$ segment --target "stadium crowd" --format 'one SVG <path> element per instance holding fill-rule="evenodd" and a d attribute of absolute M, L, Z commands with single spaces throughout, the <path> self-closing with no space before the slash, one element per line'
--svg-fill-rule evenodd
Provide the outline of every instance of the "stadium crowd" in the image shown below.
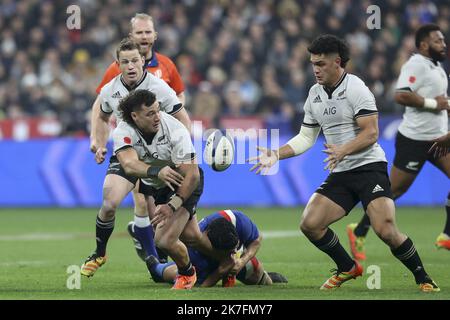
<path fill-rule="evenodd" d="M 114 51 L 118 43 L 129 31 L 129 20 L 136 12 L 144 12 L 153 16 L 158 37 L 156 50 L 173 58 L 184 81 L 187 108 L 193 117 L 208 118 L 213 125 L 221 115 L 237 116 L 257 115 L 265 119 L 269 126 L 297 128 L 302 117 L 301 107 L 314 80 L 306 48 L 312 39 L 322 33 L 331 33 L 345 38 L 351 47 L 351 60 L 347 69 L 364 80 L 376 97 L 379 110 L 384 113 L 398 113 L 404 110 L 393 102 L 393 90 L 401 66 L 414 51 L 414 31 L 421 23 L 434 22 L 439 24 L 448 41 L 450 37 L 450 5 L 448 0 L 334 0 L 251 0 L 181 0 L 137 1 L 111 0 L 46 1 L 42 0 L 3 0 L 0 4 L 0 119 L 12 119 L 30 116 L 57 117 L 63 125 L 63 135 L 88 133 L 90 108 L 95 98 L 95 89 L 107 67 L 114 58 Z M 65 10 L 74 3 L 81 8 L 81 30 L 68 30 L 66 23 L 69 14 Z M 368 30 L 366 23 L 371 14 L 365 12 L 369 5 L 378 5 L 381 10 L 381 29 Z"/>

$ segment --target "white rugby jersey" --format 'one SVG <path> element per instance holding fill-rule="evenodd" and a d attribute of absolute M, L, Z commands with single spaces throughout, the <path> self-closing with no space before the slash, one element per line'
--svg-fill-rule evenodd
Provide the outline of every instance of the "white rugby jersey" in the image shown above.
<path fill-rule="evenodd" d="M 448 81 L 447 75 L 439 62 L 434 63 L 432 60 L 420 54 L 415 54 L 402 66 L 396 89 L 398 91 L 413 92 L 425 98 L 434 98 L 440 95 L 447 95 Z M 436 111 L 431 111 L 427 109 L 410 107 L 406 106 L 402 121 L 398 129 L 402 135 L 414 140 L 429 141 L 444 135 L 448 132 L 448 116 L 446 110 Z"/>
<path fill-rule="evenodd" d="M 160 111 L 161 120 L 160 127 L 153 139 L 146 138 L 140 130 L 129 125 L 125 121 L 121 121 L 113 132 L 114 148 L 114 154 L 125 148 L 131 147 L 135 149 L 140 160 L 150 165 L 160 167 L 169 166 L 173 167 L 174 165 L 189 161 L 195 158 L 195 150 L 188 131 L 182 123 L 170 115 Z M 142 182 L 157 189 L 167 186 L 161 180 L 155 177 L 149 178 L 142 178 Z"/>
<path fill-rule="evenodd" d="M 173 90 L 169 87 L 167 83 L 148 72 L 144 71 L 142 78 L 132 89 L 124 82 L 121 75 L 119 75 L 114 78 L 102 88 L 100 93 L 101 101 L 101 110 L 105 113 L 114 113 L 117 119 L 122 119 L 118 108 L 120 100 L 125 97 L 134 90 L 143 89 L 147 90 L 155 94 L 156 98 L 160 103 L 161 111 L 174 115 L 183 108 L 181 103 Z"/>
<path fill-rule="evenodd" d="M 323 85 L 316 84 L 310 88 L 308 97 L 304 105 L 304 114 L 303 126 L 312 127 L 321 127 L 328 144 L 342 145 L 354 139 L 361 130 L 358 126 L 356 120 L 359 117 L 367 116 L 377 114 L 377 110 L 374 96 L 362 80 L 355 75 L 344 73 L 339 81 L 332 91 L 326 90 Z M 343 160 L 339 162 L 333 172 L 341 172 L 351 170 L 366 164 L 377 162 L 387 162 L 384 152 L 378 143 L 374 144 L 359 152 L 351 155 L 347 155 Z"/>

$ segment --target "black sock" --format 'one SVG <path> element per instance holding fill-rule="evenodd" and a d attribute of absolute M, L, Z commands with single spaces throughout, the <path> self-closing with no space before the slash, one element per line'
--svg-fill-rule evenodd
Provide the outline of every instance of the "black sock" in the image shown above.
<path fill-rule="evenodd" d="M 450 193 L 449 193 L 447 198 L 446 211 L 447 216 L 446 221 L 445 227 L 443 232 L 449 236 L 450 236 Z"/>
<path fill-rule="evenodd" d="M 360 221 L 354 231 L 354 234 L 358 237 L 365 237 L 367 234 L 369 230 L 371 225 L 370 221 L 369 216 L 365 213 Z"/>
<path fill-rule="evenodd" d="M 183 267 L 178 267 L 178 273 L 179 275 L 190 276 L 194 275 L 195 271 L 193 267 L 191 262 L 189 262 L 189 264 L 187 266 Z"/>
<path fill-rule="evenodd" d="M 407 238 L 398 248 L 391 250 L 394 256 L 402 262 L 413 274 L 417 284 L 425 282 L 427 275 L 424 268 L 421 260 L 419 256 L 411 239 Z"/>
<path fill-rule="evenodd" d="M 339 271 L 344 272 L 350 271 L 353 267 L 355 263 L 349 255 L 341 245 L 337 236 L 332 230 L 328 228 L 324 236 L 320 239 L 316 241 L 311 241 L 317 248 L 329 255 L 336 264 Z"/>
<path fill-rule="evenodd" d="M 162 263 L 164 263 L 168 261 L 168 254 L 163 250 L 157 247 L 156 246 L 156 251 L 158 255 L 159 261 Z"/>
<path fill-rule="evenodd" d="M 98 256 L 105 256 L 107 243 L 111 234 L 112 234 L 114 227 L 115 219 L 110 220 L 105 222 L 103 221 L 97 216 L 96 223 L 96 242 L 97 246 L 96 251 L 95 251 Z"/>

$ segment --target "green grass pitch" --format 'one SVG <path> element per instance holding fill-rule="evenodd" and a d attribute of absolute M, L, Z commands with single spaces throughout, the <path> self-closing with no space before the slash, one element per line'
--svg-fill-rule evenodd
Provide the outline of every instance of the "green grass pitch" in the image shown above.
<path fill-rule="evenodd" d="M 368 289 L 367 284 L 370 274 L 344 284 L 341 288 L 332 292 L 322 292 L 318 289 L 330 274 L 329 270 L 335 266 L 329 258 L 310 244 L 308 240 L 297 231 L 301 208 L 272 208 L 266 209 L 250 208 L 242 209 L 258 226 L 265 238 L 257 256 L 268 271 L 282 272 L 289 280 L 289 284 L 267 287 L 238 285 L 233 288 L 197 288 L 184 292 L 173 292 L 167 284 L 156 284 L 150 281 L 144 264 L 140 261 L 125 230 L 128 221 L 132 219 L 132 209 L 121 207 L 116 219 L 116 227 L 108 247 L 108 261 L 91 279 L 81 278 L 81 289 L 67 289 L 67 268 L 72 265 L 80 265 L 94 248 L 94 236 L 96 209 L 0 209 L 0 299 L 213 299 L 217 300 L 232 299 L 242 300 L 255 299 L 273 300 L 278 299 L 450 299 L 450 271 L 449 267 L 450 252 L 435 249 L 434 240 L 441 231 L 445 220 L 444 208 L 401 208 L 397 210 L 397 221 L 401 230 L 413 239 L 428 272 L 442 288 L 440 293 L 425 294 L 420 292 L 408 270 L 393 257 L 388 248 L 371 231 L 368 237 L 367 246 L 368 259 L 364 264 L 365 268 L 371 265 L 379 265 L 381 272 L 381 289 Z M 339 236 L 344 246 L 349 248 L 344 228 L 348 223 L 358 221 L 363 213 L 357 208 L 349 216 L 332 226 Z M 198 214 L 200 218 L 214 211 L 213 209 L 201 209 Z"/>

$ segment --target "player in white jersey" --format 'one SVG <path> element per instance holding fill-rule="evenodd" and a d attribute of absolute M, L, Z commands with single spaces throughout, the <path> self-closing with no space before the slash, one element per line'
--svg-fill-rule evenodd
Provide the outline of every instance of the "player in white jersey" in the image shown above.
<path fill-rule="evenodd" d="M 345 66 L 349 59 L 349 49 L 344 41 L 332 35 L 322 35 L 313 41 L 307 50 L 311 53 L 311 61 L 317 82 L 310 90 L 304 106 L 305 115 L 300 133 L 278 150 L 258 149 L 263 153 L 251 160 L 258 160 L 251 170 L 257 169 L 256 173 L 268 171 L 277 161 L 295 156 L 303 153 L 313 146 L 322 127 L 326 140 L 326 167 L 331 172 L 326 180 L 311 197 L 303 213 L 300 225 L 300 229 L 316 247 L 330 256 L 337 265 L 336 272 L 321 286 L 322 290 L 332 289 L 351 279 L 361 276 L 363 272 L 362 266 L 347 253 L 340 243 L 338 237 L 328 226 L 346 216 L 360 200 L 372 221 L 375 232 L 390 248 L 393 254 L 412 272 L 421 291 L 428 292 L 441 290 L 426 273 L 412 241 L 398 230 L 395 224 L 395 208 L 390 189 L 386 160 L 382 148 L 377 144 L 378 134 L 378 117 L 374 96 L 359 77 L 345 73 Z"/>
<path fill-rule="evenodd" d="M 438 26 L 434 24 L 428 24 L 420 27 L 416 33 L 416 46 L 419 52 L 413 55 L 402 67 L 397 84 L 395 99 L 397 103 L 406 106 L 402 121 L 399 127 L 396 139 L 396 153 L 390 175 L 391 189 L 395 200 L 407 192 L 427 160 L 450 178 L 450 155 L 439 153 L 433 154 L 428 152 L 435 140 L 448 132 L 448 115 L 450 101 L 447 96 L 448 82 L 447 75 L 440 62 L 444 60 L 447 52 L 443 34 Z M 359 224 L 354 223 L 347 226 L 347 234 L 349 238 L 353 256 L 359 260 L 364 260 L 366 256 L 364 246 L 365 238 L 370 227 L 370 218 L 365 214 Z M 447 220 L 443 231 L 436 240 L 436 247 L 450 250 L 450 192 L 446 204 Z"/>
<path fill-rule="evenodd" d="M 203 189 L 203 181 L 196 160 L 195 150 L 191 141 L 189 132 L 178 120 L 160 110 L 159 103 L 152 92 L 145 90 L 136 90 L 121 101 L 119 107 L 123 119 L 113 133 L 114 145 L 114 152 L 127 175 L 134 176 L 140 178 L 139 192 L 147 197 L 152 196 L 155 200 L 156 209 L 154 217 L 151 222 L 155 230 L 155 242 L 157 246 L 165 250 L 177 265 L 178 275 L 173 289 L 189 289 L 195 284 L 196 280 L 195 268 L 191 264 L 185 244 L 180 239 L 204 252 L 212 251 L 212 247 L 206 236 L 201 233 L 195 217 L 196 206 Z"/>
<path fill-rule="evenodd" d="M 139 45 L 127 38 L 122 40 L 117 50 L 117 57 L 121 73 L 102 88 L 100 94 L 101 110 L 94 120 L 95 124 L 91 138 L 96 141 L 97 150 L 95 156 L 97 163 L 102 163 L 105 159 L 106 151 L 106 145 L 109 135 L 109 118 L 113 113 L 120 125 L 121 119 L 118 109 L 119 101 L 132 91 L 138 89 L 144 89 L 154 92 L 160 104 L 163 111 L 172 114 L 184 123 L 186 127 L 190 127 L 189 117 L 186 111 L 182 106 L 175 93 L 164 81 L 144 70 L 143 66 L 144 60 L 139 51 Z M 156 255 L 153 240 L 153 233 L 148 215 L 147 204 L 143 196 L 138 194 L 135 189 L 138 179 L 125 173 L 116 157 L 112 155 L 104 182 L 103 189 L 103 201 L 96 220 L 96 248 L 93 254 L 87 258 L 81 269 L 81 274 L 91 277 L 106 260 L 106 248 L 108 240 L 113 231 L 116 210 L 128 193 L 133 190 L 135 203 L 142 203 L 135 206 L 136 234 L 145 250 L 149 254 Z M 149 205 L 150 211 L 154 211 L 154 206 Z"/>

